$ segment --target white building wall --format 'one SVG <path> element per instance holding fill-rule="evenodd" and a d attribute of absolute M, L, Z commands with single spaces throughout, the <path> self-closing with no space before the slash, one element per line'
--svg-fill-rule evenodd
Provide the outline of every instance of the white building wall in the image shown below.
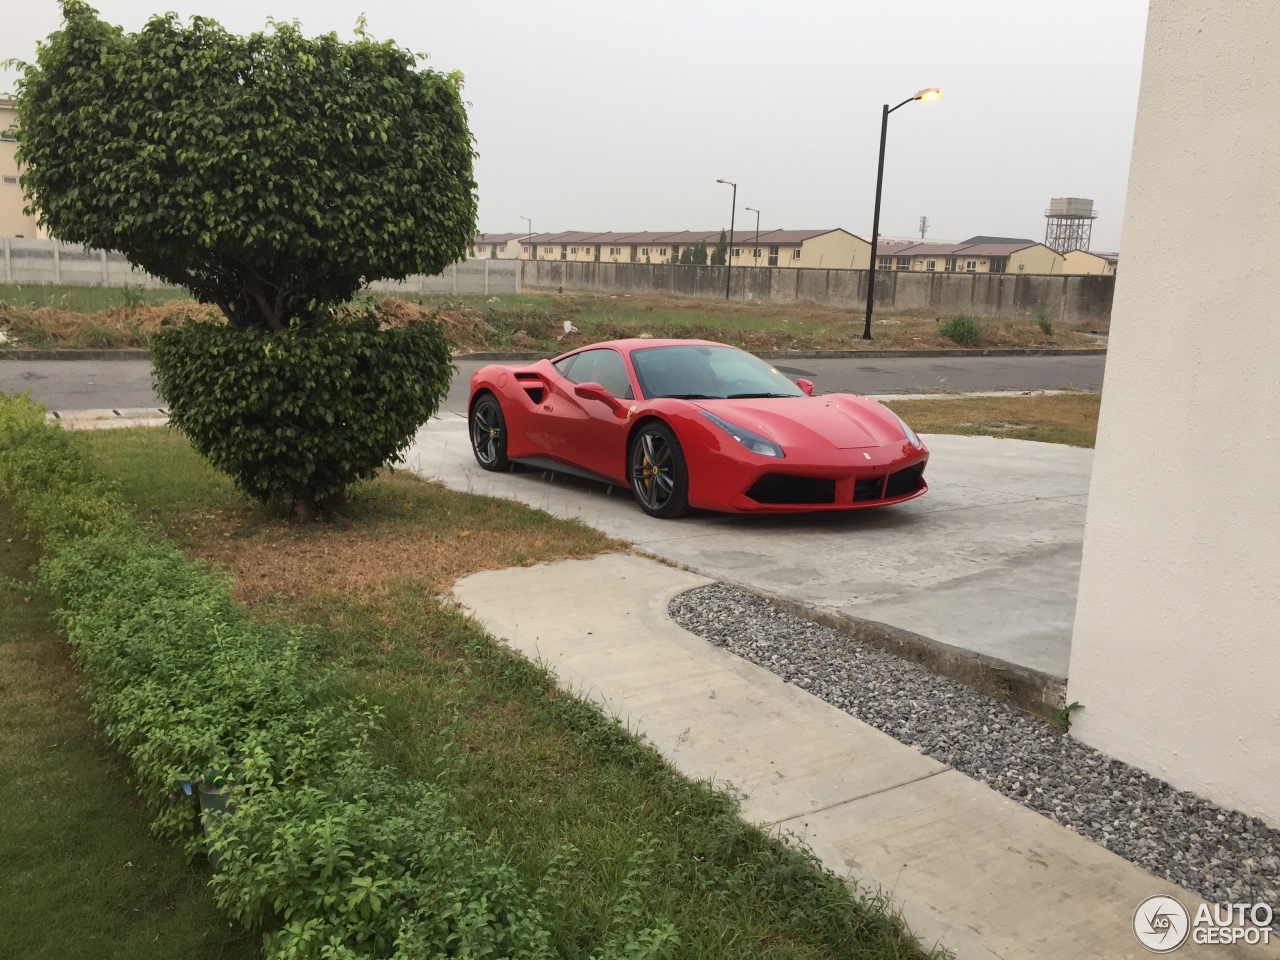
<path fill-rule="evenodd" d="M 1152 0 L 1123 233 L 1126 269 L 1118 273 L 1070 665 L 1069 698 L 1083 703 L 1071 731 L 1085 742 L 1182 787 L 1280 826 L 1280 324 L 1276 318 L 1280 263 L 1273 251 L 1280 224 L 1280 7 L 1272 0 Z"/>

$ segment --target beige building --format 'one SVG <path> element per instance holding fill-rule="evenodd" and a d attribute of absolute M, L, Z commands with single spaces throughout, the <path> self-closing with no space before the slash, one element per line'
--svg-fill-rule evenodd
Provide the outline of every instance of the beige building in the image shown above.
<path fill-rule="evenodd" d="M 1273 0 L 1155 0 L 1150 4 L 1123 228 L 1127 268 L 1116 284 L 1071 650 L 1067 700 L 1082 703 L 1070 736 L 1182 788 L 1280 826 L 1280 503 L 1275 490 L 1280 468 L 1280 326 L 1274 322 L 1275 291 L 1280 287 L 1280 260 L 1267 255 L 1280 231 L 1280 15 Z"/>
<path fill-rule="evenodd" d="M 688 245 L 703 242 L 711 252 L 719 241 L 720 231 L 707 231 L 594 233 L 579 231 L 536 234 L 531 239 L 526 235 L 511 235 L 522 259 L 531 259 L 530 247 L 536 248 L 537 259 L 591 262 L 672 263 Z M 821 230 L 773 230 L 758 234 L 735 230 L 730 255 L 733 266 L 834 267 L 867 269 L 870 261 L 870 242 L 841 228 Z M 480 250 L 482 234 L 473 247 L 475 257 L 487 255 Z"/>
<path fill-rule="evenodd" d="M 37 218 L 23 213 L 25 203 L 19 180 L 19 170 L 16 158 L 17 142 L 13 132 L 17 123 L 17 115 L 14 101 L 0 98 L 0 237 L 14 237 L 37 238 L 45 237 L 46 233 L 37 225 Z"/>
<path fill-rule="evenodd" d="M 474 259 L 519 259 L 521 245 L 528 235 L 517 233 L 481 233 L 474 236 L 469 256 Z"/>
<path fill-rule="evenodd" d="M 1119 254 L 1108 252 L 1094 252 L 1083 250 L 1072 250 L 1063 255 L 1063 273 L 1074 275 L 1096 275 L 1115 276 Z"/>
<path fill-rule="evenodd" d="M 891 271 L 1056 274 L 1063 274 L 1063 257 L 1042 243 L 1028 239 L 976 236 L 959 243 L 943 243 L 923 242 L 904 246 L 898 245 L 888 251 L 877 248 L 878 269 Z"/>

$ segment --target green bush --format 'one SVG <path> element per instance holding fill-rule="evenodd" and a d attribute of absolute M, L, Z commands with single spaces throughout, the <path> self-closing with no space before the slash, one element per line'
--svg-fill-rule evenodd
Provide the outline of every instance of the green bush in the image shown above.
<path fill-rule="evenodd" d="M 334 320 L 318 328 L 280 331 L 238 330 L 214 322 L 187 321 L 182 327 L 153 337 L 152 360 L 158 392 L 170 410 L 170 421 L 214 467 L 229 474 L 246 494 L 261 501 L 293 505 L 304 517 L 313 515 L 318 506 L 340 502 L 349 483 L 371 478 L 380 466 L 398 459 L 420 426 L 436 411 L 448 388 L 453 371 L 450 343 L 437 320 L 379 331 L 375 317 L 370 314 L 352 319 Z"/>
<path fill-rule="evenodd" d="M 189 854 L 199 854 L 209 842 L 219 855 L 212 886 L 217 904 L 250 929 L 263 929 L 266 960 L 456 957 L 552 960 L 545 915 L 571 895 L 565 876 L 573 864 L 571 849 L 552 859 L 537 889 L 529 891 L 494 844 L 477 840 L 451 811 L 450 760 L 442 756 L 436 783 L 405 782 L 372 760 L 368 739 L 380 720 L 377 710 L 342 700 L 334 672 L 316 666 L 300 633 L 252 621 L 230 598 L 230 580 L 142 532 L 124 511 L 114 490 L 97 476 L 83 442 L 43 423 L 43 409 L 24 396 L 0 396 L 0 490 L 48 546 L 38 577 L 59 602 L 59 617 L 84 676 L 93 719 L 132 765 L 135 784 L 162 835 L 185 839 Z M 676 936 L 669 922 L 636 922 L 636 907 L 624 896 L 613 909 L 621 923 L 603 956 L 655 960 L 671 956 Z M 196 800 L 185 790 L 200 776 L 229 784 L 229 809 L 202 835 Z M 634 886 L 644 886 L 649 868 L 643 839 L 631 863 Z"/>
<path fill-rule="evenodd" d="M 981 340 L 981 330 L 978 324 L 972 317 L 963 314 L 952 317 L 942 325 L 939 332 L 944 337 L 962 346 L 974 346 Z"/>

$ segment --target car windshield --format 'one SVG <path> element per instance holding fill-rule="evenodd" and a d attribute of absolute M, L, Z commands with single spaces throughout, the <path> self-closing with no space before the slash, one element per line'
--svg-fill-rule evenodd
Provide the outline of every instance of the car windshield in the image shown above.
<path fill-rule="evenodd" d="M 715 399 L 804 396 L 803 391 L 777 370 L 749 353 L 732 347 L 690 344 L 643 348 L 631 351 L 632 363 L 645 398 L 674 397 L 690 399 Z"/>

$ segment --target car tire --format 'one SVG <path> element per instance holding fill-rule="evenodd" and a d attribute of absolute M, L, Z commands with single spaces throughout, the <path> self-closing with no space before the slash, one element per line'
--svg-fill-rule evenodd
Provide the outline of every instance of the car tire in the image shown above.
<path fill-rule="evenodd" d="M 468 421 L 472 449 L 477 462 L 481 468 L 490 471 L 506 471 L 511 464 L 507 457 L 507 428 L 500 404 L 492 393 L 485 392 L 480 395 L 471 406 Z"/>
<path fill-rule="evenodd" d="M 644 512 L 656 518 L 669 519 L 679 517 L 688 511 L 688 469 L 680 444 L 673 431 L 664 422 L 654 420 L 643 423 L 633 436 L 628 454 L 628 474 L 636 501 Z"/>

